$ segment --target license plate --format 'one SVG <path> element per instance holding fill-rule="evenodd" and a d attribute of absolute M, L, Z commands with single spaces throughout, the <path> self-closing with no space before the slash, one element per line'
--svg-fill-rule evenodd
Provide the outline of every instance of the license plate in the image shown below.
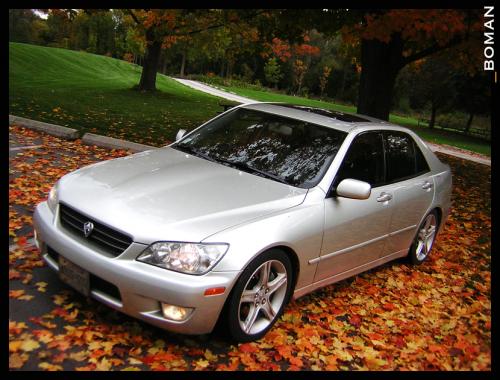
<path fill-rule="evenodd" d="M 90 293 L 90 289 L 89 272 L 78 266 L 67 259 L 60 255 L 59 256 L 59 276 L 61 280 L 72 287 L 79 292 L 88 297 Z"/>

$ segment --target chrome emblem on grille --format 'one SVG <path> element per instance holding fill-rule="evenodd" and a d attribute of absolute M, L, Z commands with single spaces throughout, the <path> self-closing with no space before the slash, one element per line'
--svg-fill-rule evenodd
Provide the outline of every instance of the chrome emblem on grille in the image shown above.
<path fill-rule="evenodd" d="M 85 223 L 83 228 L 85 237 L 88 237 L 90 235 L 94 228 L 94 226 L 92 222 L 89 221 Z"/>

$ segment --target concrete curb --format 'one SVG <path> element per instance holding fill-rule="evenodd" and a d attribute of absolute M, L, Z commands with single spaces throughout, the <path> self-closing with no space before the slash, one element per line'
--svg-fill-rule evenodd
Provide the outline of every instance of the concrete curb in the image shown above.
<path fill-rule="evenodd" d="M 69 140 L 74 140 L 80 137 L 79 132 L 75 129 L 33 120 L 13 115 L 9 115 L 9 125 L 15 124 L 23 127 L 37 130 L 59 137 Z M 157 147 L 136 143 L 128 141 L 105 136 L 89 133 L 85 133 L 82 138 L 82 142 L 89 145 L 94 145 L 114 149 L 123 149 L 130 150 L 134 152 L 138 152 L 147 150 L 156 149 Z"/>
<path fill-rule="evenodd" d="M 448 149 L 437 144 L 426 142 L 426 143 L 430 149 L 434 152 L 438 152 L 449 155 L 457 157 L 463 159 L 490 166 L 491 166 L 491 159 L 473 156 L 461 152 Z"/>
<path fill-rule="evenodd" d="M 16 116 L 12 115 L 9 115 L 9 125 L 14 124 L 33 129 L 37 130 L 59 137 L 70 140 L 74 140 L 78 138 L 79 134 L 77 130 L 70 128 L 48 123 L 37 121 Z"/>
<path fill-rule="evenodd" d="M 89 133 L 85 133 L 82 138 L 82 142 L 88 145 L 95 145 L 107 148 L 118 149 L 126 149 L 130 150 L 134 152 L 139 152 L 153 149 L 157 149 L 157 147 L 136 143 L 120 139 Z"/>

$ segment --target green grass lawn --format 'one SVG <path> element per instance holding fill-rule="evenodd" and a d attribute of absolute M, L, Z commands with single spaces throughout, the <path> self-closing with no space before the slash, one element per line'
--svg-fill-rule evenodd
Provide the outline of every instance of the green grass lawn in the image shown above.
<path fill-rule="evenodd" d="M 83 132 L 91 132 L 158 146 L 164 145 L 166 140 L 173 140 L 179 128 L 191 129 L 214 116 L 221 110 L 219 98 L 190 89 L 163 75 L 157 74 L 157 93 L 141 93 L 131 88 L 139 82 L 141 67 L 117 59 L 81 52 L 16 43 L 9 43 L 9 113 L 15 115 L 75 128 Z"/>
<path fill-rule="evenodd" d="M 139 82 L 141 67 L 116 59 L 82 52 L 17 43 L 9 43 L 9 114 L 76 128 L 82 132 L 91 132 L 158 146 L 164 145 L 168 140 L 173 140 L 179 128 L 191 129 L 214 116 L 221 108 L 219 104 L 228 101 L 188 88 L 163 75 L 157 74 L 157 93 L 141 93 L 132 89 Z M 447 144 L 489 155 L 492 147 L 487 142 L 440 130 L 418 127 L 416 119 L 391 114 L 390 121 L 412 128 L 425 140 L 441 144 Z M 346 112 L 356 112 L 355 107 L 328 102 L 280 94 L 275 92 L 235 87 L 225 87 L 230 92 L 261 101 L 278 101 L 330 109 Z"/>
<path fill-rule="evenodd" d="M 458 133 L 450 132 L 435 128 L 431 129 L 426 126 L 418 125 L 418 120 L 414 118 L 391 114 L 389 121 L 399 125 L 405 126 L 413 130 L 422 138 L 427 141 L 439 144 L 446 144 L 490 156 L 491 154 L 491 144 L 486 141 L 472 137 L 465 136 Z M 356 107 L 352 106 L 337 104 L 330 102 L 287 95 L 270 91 L 265 91 L 247 88 L 243 88 L 232 86 L 216 86 L 239 95 L 260 101 L 275 102 L 284 102 L 307 106 L 317 107 L 344 112 L 356 113 Z"/>

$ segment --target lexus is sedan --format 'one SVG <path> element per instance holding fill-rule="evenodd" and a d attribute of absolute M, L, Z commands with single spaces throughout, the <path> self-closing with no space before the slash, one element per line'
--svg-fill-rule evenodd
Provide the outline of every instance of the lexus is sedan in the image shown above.
<path fill-rule="evenodd" d="M 34 216 L 35 240 L 46 263 L 58 273 L 60 279 L 80 292 L 124 313 L 165 329 L 184 334 L 210 333 L 219 322 L 235 341 L 250 341 L 262 337 L 279 318 L 291 297 L 297 298 L 315 290 L 406 255 L 411 264 L 420 264 L 428 257 L 436 237 L 450 212 L 451 178 L 450 168 L 439 160 L 419 137 L 410 130 L 369 117 L 314 108 L 275 103 L 252 103 L 231 108 L 190 132 L 179 131 L 176 142 L 167 146 L 87 166 L 63 176 L 51 190 L 47 200 L 37 206 Z"/>

